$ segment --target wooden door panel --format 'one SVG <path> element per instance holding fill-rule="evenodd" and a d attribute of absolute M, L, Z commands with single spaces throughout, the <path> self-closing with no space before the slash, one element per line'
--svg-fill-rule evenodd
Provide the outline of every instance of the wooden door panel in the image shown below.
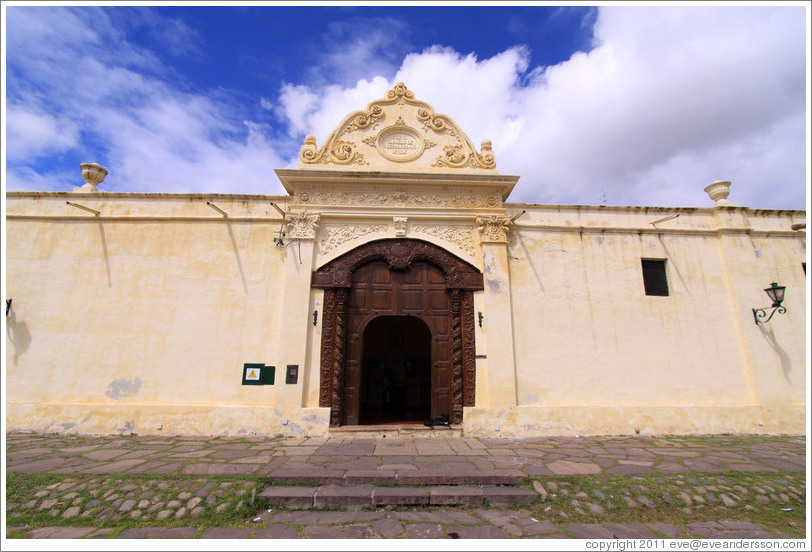
<path fill-rule="evenodd" d="M 432 289 L 427 292 L 427 297 L 425 302 L 427 306 L 427 310 L 436 311 L 440 311 L 436 314 L 439 314 L 447 316 L 449 307 L 447 294 L 445 290 L 438 290 Z"/>
<path fill-rule="evenodd" d="M 393 294 L 391 289 L 384 290 L 380 289 L 373 289 L 369 291 L 370 303 L 370 307 L 375 310 L 389 312 L 391 311 L 392 296 Z"/>
<path fill-rule="evenodd" d="M 430 330 L 432 339 L 431 386 L 431 416 L 450 414 L 451 362 L 449 339 L 449 302 L 443 271 L 430 263 L 414 262 L 406 271 L 393 271 L 382 261 L 374 261 L 357 269 L 353 277 L 353 283 L 350 294 L 347 328 L 348 335 L 343 424 L 354 425 L 358 423 L 360 408 L 362 381 L 363 332 L 366 324 L 377 315 L 416 315 L 425 321 Z"/>
<path fill-rule="evenodd" d="M 398 296 L 400 301 L 399 310 L 402 311 L 410 311 L 412 312 L 422 310 L 424 301 L 424 293 L 421 289 L 407 288 L 402 288 Z M 406 312 L 400 312 L 404 314 Z"/>

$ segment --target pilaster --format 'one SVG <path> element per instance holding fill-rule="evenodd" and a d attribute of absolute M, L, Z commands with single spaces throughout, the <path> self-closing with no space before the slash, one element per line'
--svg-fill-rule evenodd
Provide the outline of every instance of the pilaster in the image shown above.
<path fill-rule="evenodd" d="M 284 275 L 280 292 L 282 296 L 282 305 L 280 311 L 281 322 L 279 335 L 275 402 L 276 418 L 274 422 L 275 430 L 285 434 L 298 434 L 294 416 L 306 406 L 307 386 L 317 384 L 319 378 L 307 373 L 313 366 L 310 350 L 314 333 L 312 319 L 310 276 L 313 269 L 315 254 L 315 242 L 320 216 L 303 213 L 287 214 L 285 220 L 287 231 L 280 253 L 284 256 Z M 286 383 L 286 372 L 289 365 L 298 366 L 296 383 Z"/>
<path fill-rule="evenodd" d="M 481 235 L 482 243 L 484 275 L 484 301 L 485 309 L 482 333 L 487 342 L 488 359 L 487 360 L 489 405 L 477 405 L 501 409 L 510 409 L 517 406 L 516 373 L 510 275 L 508 262 L 507 235 L 510 219 L 495 216 L 477 218 L 477 224 Z"/>

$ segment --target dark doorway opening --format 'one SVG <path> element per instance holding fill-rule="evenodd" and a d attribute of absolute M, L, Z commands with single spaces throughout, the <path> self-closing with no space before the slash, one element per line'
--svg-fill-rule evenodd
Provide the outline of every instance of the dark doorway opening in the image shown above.
<path fill-rule="evenodd" d="M 368 323 L 363 333 L 363 364 L 359 424 L 421 423 L 431 415 L 431 332 L 426 323 L 414 316 L 378 316 Z"/>

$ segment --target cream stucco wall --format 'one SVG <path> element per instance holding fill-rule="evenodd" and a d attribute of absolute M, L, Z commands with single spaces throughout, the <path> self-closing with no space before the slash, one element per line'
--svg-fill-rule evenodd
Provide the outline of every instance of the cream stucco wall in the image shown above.
<path fill-rule="evenodd" d="M 806 324 L 805 233 L 788 229 L 806 216 L 800 211 L 758 211 L 733 207 L 684 209 L 525 205 L 507 204 L 501 209 L 417 209 L 401 206 L 318 207 L 319 219 L 309 227 L 287 227 L 271 202 L 288 212 L 290 198 L 265 196 L 125 194 L 9 193 L 7 197 L 7 296 L 13 299 L 6 335 L 7 429 L 92 433 L 243 434 L 325 434 L 330 410 L 318 407 L 321 319 L 313 325 L 312 311 L 321 311 L 322 292 L 310 288 L 311 271 L 367 240 L 405 236 L 433 242 L 483 270 L 486 289 L 475 294 L 475 311 L 483 313 L 483 326 L 477 326 L 477 405 L 465 410 L 463 428 L 468 434 L 515 435 L 736 431 L 755 432 L 803 431 L 806 406 Z M 666 259 L 669 297 L 644 295 L 640 258 Z M 787 286 L 785 312 L 763 325 L 754 324 L 751 308 L 768 306 L 763 289 L 773 280 Z M 478 236 L 475 219 L 484 212 L 521 213 L 499 241 Z M 242 386 L 242 365 L 253 361 L 277 366 L 275 386 Z M 300 378 L 295 386 L 283 383 L 286 364 L 300 365 Z M 286 248 L 273 244 L 280 230 L 286 230 Z M 675 214 L 680 216 L 658 224 L 650 223 Z"/>
<path fill-rule="evenodd" d="M 792 224 L 805 219 L 802 212 L 755 211 L 743 208 L 685 209 L 507 205 L 526 210 L 509 241 L 510 302 L 513 308 L 517 406 L 512 409 L 473 410 L 467 420 L 469 433 L 494 433 L 498 425 L 501 434 L 551 434 L 708 432 L 766 432 L 803 431 L 807 390 L 806 327 L 805 233 L 790 230 Z M 786 315 L 776 315 L 768 324 L 755 325 L 751 308 L 770 305 L 762 290 L 775 280 L 786 286 Z M 665 259 L 670 296 L 645 296 L 640 259 Z M 677 213 L 679 217 L 651 225 Z"/>
<path fill-rule="evenodd" d="M 159 424 L 169 433 L 199 433 L 202 426 L 214 433 L 270 432 L 274 423 L 275 386 L 241 386 L 243 362 L 277 363 L 284 293 L 284 252 L 271 243 L 282 221 L 266 198 L 215 197 L 125 196 L 70 194 L 9 195 L 7 206 L 7 296 L 13 300 L 6 336 L 8 428 L 76 428 L 84 432 L 156 431 Z M 65 203 L 69 201 L 101 212 L 100 217 Z M 207 205 L 207 200 L 232 214 L 227 219 Z"/>
<path fill-rule="evenodd" d="M 6 295 L 14 301 L 6 322 L 6 429 L 92 433 L 245 434 L 327 434 L 331 409 L 319 406 L 323 292 L 311 287 L 311 272 L 369 241 L 404 237 L 432 242 L 482 271 L 485 289 L 474 293 L 476 356 L 475 406 L 464 408 L 462 431 L 474 435 L 524 435 L 740 432 L 804 432 L 808 389 L 805 231 L 791 228 L 806 221 L 804 211 L 765 211 L 733 206 L 726 200 L 730 182 L 717 182 L 705 188 L 717 206 L 704 209 L 505 204 L 519 177 L 499 174 L 490 141 L 484 139 L 479 150 L 449 116 L 438 114 L 400 82 L 381 99 L 346 117 L 320 147 L 310 135 L 301 147 L 299 168 L 276 170 L 288 196 L 200 194 L 125 194 L 97 192 L 108 171 L 96 164 L 81 164 L 86 184 L 71 193 L 11 192 L 6 195 Z M 641 259 L 665 259 L 670 293 L 665 297 L 644 295 Z M 752 309 L 769 305 L 763 290 L 773 281 L 786 286 L 786 311 L 765 324 L 755 324 Z M 275 385 L 241 385 L 245 362 L 277 366 Z M 285 383 L 287 365 L 300 367 L 296 383 Z"/>

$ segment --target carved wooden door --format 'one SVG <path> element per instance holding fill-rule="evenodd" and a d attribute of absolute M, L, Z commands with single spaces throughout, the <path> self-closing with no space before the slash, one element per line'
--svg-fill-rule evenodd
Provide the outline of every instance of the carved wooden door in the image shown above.
<path fill-rule="evenodd" d="M 451 414 L 450 393 L 452 372 L 449 330 L 449 301 L 444 273 L 434 265 L 423 262 L 415 262 L 405 271 L 392 271 L 384 261 L 374 261 L 358 268 L 355 272 L 348 298 L 346 336 L 346 370 L 343 399 L 344 408 L 342 423 L 346 425 L 358 425 L 361 404 L 363 341 L 364 329 L 369 322 L 378 316 L 387 315 L 417 316 L 427 324 L 431 332 L 432 341 L 431 380 L 431 416 Z"/>
<path fill-rule="evenodd" d="M 464 406 L 475 406 L 475 387 L 476 377 L 473 291 L 483 290 L 483 276 L 479 270 L 436 245 L 419 240 L 402 238 L 377 240 L 363 245 L 337 258 L 315 271 L 312 276 L 312 287 L 325 290 L 320 361 L 319 406 L 330 407 L 330 423 L 332 427 L 358 424 L 360 414 L 364 331 L 371 320 L 382 315 L 415 316 L 424 321 L 431 333 L 431 416 L 449 414 L 453 424 L 462 423 Z"/>

